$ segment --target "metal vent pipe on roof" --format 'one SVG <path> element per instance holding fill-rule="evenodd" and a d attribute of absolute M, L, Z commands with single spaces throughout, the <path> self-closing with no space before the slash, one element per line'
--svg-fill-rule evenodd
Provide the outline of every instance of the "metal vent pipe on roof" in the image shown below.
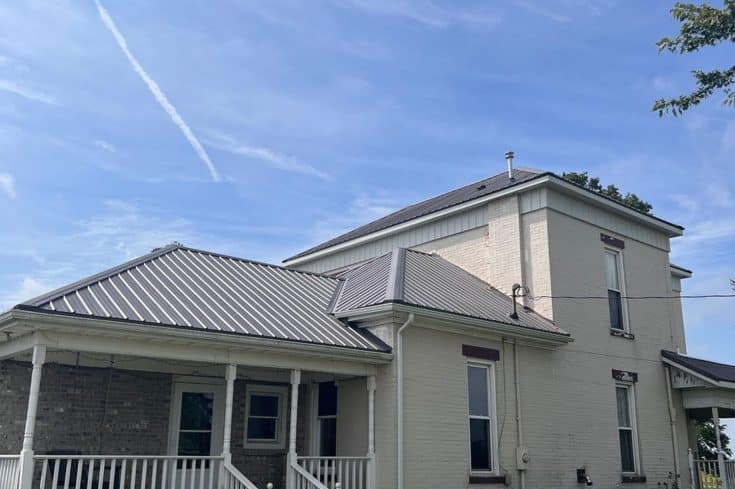
<path fill-rule="evenodd" d="M 505 153 L 506 163 L 507 161 L 508 174 L 508 178 L 512 180 L 513 178 L 513 164 L 514 152 L 512 151 L 508 151 Z"/>

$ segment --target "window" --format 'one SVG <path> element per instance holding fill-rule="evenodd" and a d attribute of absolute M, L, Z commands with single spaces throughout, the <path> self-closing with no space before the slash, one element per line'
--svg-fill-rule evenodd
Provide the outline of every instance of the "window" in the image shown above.
<path fill-rule="evenodd" d="M 637 473 L 638 465 L 637 429 L 635 415 L 635 399 L 632 384 L 616 384 L 616 397 L 618 421 L 618 430 L 620 447 L 622 471 L 624 473 Z"/>
<path fill-rule="evenodd" d="M 285 444 L 285 432 L 284 413 L 287 395 L 287 388 L 279 386 L 256 385 L 248 387 L 246 401 L 246 413 L 245 444 L 246 448 L 283 448 Z"/>
<path fill-rule="evenodd" d="M 337 387 L 334 382 L 323 382 L 319 384 L 318 393 L 318 411 L 317 416 L 318 420 L 319 440 L 319 452 L 320 456 L 336 457 L 336 440 L 337 418 Z"/>
<path fill-rule="evenodd" d="M 206 392 L 183 392 L 181 396 L 181 403 L 179 425 L 177 454 L 189 456 L 209 456 L 211 451 L 213 410 L 214 394 Z"/>
<path fill-rule="evenodd" d="M 619 330 L 625 330 L 624 310 L 622 301 L 623 283 L 620 272 L 621 266 L 621 259 L 619 251 L 609 250 L 605 250 L 606 285 L 608 292 L 608 299 L 610 322 L 611 328 Z"/>
<path fill-rule="evenodd" d="M 472 472 L 493 472 L 495 448 L 494 439 L 495 434 L 494 423 L 494 398 L 493 365 L 469 364 L 467 368 L 468 384 L 469 429 L 470 439 L 470 464 Z"/>

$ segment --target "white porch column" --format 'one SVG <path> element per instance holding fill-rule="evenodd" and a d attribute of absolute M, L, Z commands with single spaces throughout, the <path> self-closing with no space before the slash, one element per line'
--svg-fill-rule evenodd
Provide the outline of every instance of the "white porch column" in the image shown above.
<path fill-rule="evenodd" d="M 375 489 L 375 483 L 376 466 L 375 461 L 375 402 L 376 380 L 375 376 L 367 376 L 368 404 L 368 451 L 367 456 L 369 460 L 368 463 L 369 465 L 367 469 L 367 489 Z"/>
<path fill-rule="evenodd" d="M 720 478 L 722 482 L 722 489 L 729 489 L 728 484 L 725 467 L 724 456 L 722 450 L 720 435 L 720 430 L 719 426 L 720 424 L 719 411 L 718 407 L 712 407 L 712 418 L 714 423 L 716 440 L 717 456 Z"/>
<path fill-rule="evenodd" d="M 291 371 L 291 396 L 289 434 L 289 443 L 288 462 L 289 466 L 287 470 L 287 488 L 294 489 L 294 483 L 291 466 L 297 464 L 296 442 L 298 415 L 298 402 L 299 386 L 301 379 L 301 370 L 295 369 Z"/>
<path fill-rule="evenodd" d="M 34 466 L 33 455 L 33 441 L 37 412 L 42 370 L 43 364 L 45 363 L 46 347 L 42 345 L 36 345 L 33 349 L 33 365 L 29 393 L 29 397 L 25 427 L 20 462 L 20 489 L 31 489 L 33 478 L 33 470 Z"/>
<path fill-rule="evenodd" d="M 225 373 L 226 385 L 226 391 L 224 423 L 223 448 L 222 452 L 225 462 L 231 463 L 231 449 L 232 427 L 233 402 L 234 396 L 234 386 L 237 375 L 237 365 L 233 364 L 227 364 Z"/>

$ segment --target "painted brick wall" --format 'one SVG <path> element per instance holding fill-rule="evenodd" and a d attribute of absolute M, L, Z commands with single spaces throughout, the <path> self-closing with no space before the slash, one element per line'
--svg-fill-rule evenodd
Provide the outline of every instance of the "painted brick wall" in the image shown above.
<path fill-rule="evenodd" d="M 74 450 L 87 454 L 130 454 L 143 455 L 167 453 L 168 445 L 170 407 L 173 377 L 169 374 L 86 367 L 78 367 L 50 363 L 44 364 L 34 445 L 36 453 L 43 453 L 53 450 Z M 31 369 L 30 363 L 0 360 L 0 453 L 19 453 L 22 445 Z M 233 464 L 261 488 L 269 481 L 281 488 L 285 487 L 285 473 L 287 446 L 281 450 L 263 450 L 243 449 L 246 381 L 238 380 L 235 385 L 233 417 Z M 302 386 L 299 393 L 299 414 L 297 436 L 297 452 L 305 453 L 305 429 L 307 417 L 306 387 Z"/>
<path fill-rule="evenodd" d="M 37 454 L 53 450 L 70 449 L 88 453 L 130 454 L 150 454 L 165 453 L 168 439 L 168 424 L 171 388 L 171 375 L 165 374 L 149 373 L 47 364 L 43 371 L 34 445 Z M 0 451 L 4 453 L 19 453 L 21 448 L 30 379 L 30 364 L 3 360 L 0 364 Z"/>

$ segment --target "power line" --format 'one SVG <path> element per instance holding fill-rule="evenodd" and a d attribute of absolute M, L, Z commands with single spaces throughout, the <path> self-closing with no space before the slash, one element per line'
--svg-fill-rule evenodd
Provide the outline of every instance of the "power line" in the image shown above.
<path fill-rule="evenodd" d="M 624 300 L 643 300 L 660 299 L 664 300 L 681 299 L 696 299 L 719 298 L 735 298 L 735 294 L 708 294 L 694 295 L 688 294 L 686 295 L 662 296 L 620 296 L 619 299 Z M 609 300 L 609 296 L 588 296 L 566 295 L 539 295 L 537 296 L 528 296 L 529 298 L 534 300 L 539 299 L 566 299 L 577 300 L 581 299 L 604 300 Z"/>

